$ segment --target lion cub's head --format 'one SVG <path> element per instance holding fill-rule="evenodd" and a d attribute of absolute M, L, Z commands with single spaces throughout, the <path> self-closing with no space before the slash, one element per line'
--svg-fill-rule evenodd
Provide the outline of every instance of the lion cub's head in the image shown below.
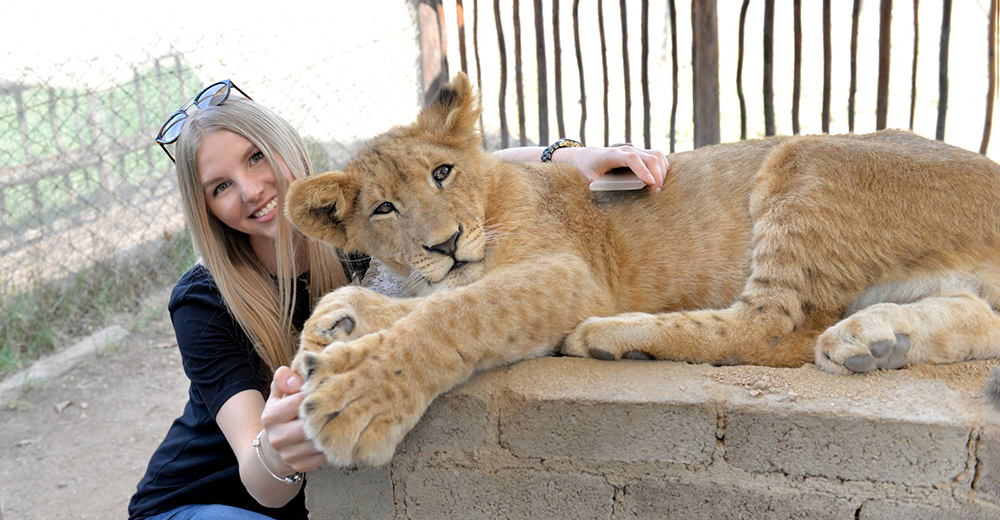
<path fill-rule="evenodd" d="M 476 125 L 481 110 L 467 77 L 461 73 L 441 90 L 435 102 L 421 111 L 415 123 L 393 129 L 375 138 L 349 162 L 344 171 L 330 172 L 295 181 L 290 188 L 285 211 L 292 223 L 306 235 L 334 244 L 344 250 L 368 253 L 402 276 L 408 276 L 414 293 L 425 294 L 441 288 L 455 287 L 476 281 L 483 275 L 485 250 L 484 215 L 487 178 L 482 161 L 486 157 Z"/>

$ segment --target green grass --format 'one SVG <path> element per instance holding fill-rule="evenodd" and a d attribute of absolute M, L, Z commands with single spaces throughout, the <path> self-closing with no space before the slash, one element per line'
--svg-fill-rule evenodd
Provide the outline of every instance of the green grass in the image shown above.
<path fill-rule="evenodd" d="M 38 358 L 105 325 L 110 316 L 134 308 L 148 290 L 172 284 L 196 259 L 187 233 L 163 240 L 153 251 L 141 257 L 118 258 L 112 251 L 109 259 L 77 271 L 70 279 L 40 280 L 13 291 L 11 284 L 0 278 L 0 378 L 13 373 Z M 0 168 L 16 168 L 30 161 L 80 149 L 90 150 L 115 138 L 141 137 L 151 144 L 159 124 L 202 84 L 189 67 L 163 66 L 159 77 L 153 67 L 125 83 L 99 92 L 25 85 L 20 92 L 20 106 L 12 91 L 0 95 Z M 141 197 L 169 171 L 168 160 L 154 149 L 151 168 L 144 148 L 119 157 L 105 156 L 106 168 L 86 166 L 32 182 L 0 189 L 0 236 L 13 236 L 89 206 L 100 206 L 112 193 L 117 200 Z"/>
<path fill-rule="evenodd" d="M 107 324 L 107 319 L 117 313 L 136 309 L 142 297 L 153 289 L 173 284 L 196 260 L 188 233 L 184 232 L 164 240 L 149 254 L 142 257 L 112 258 L 81 270 L 68 280 L 40 282 L 24 291 L 16 293 L 5 293 L 3 288 L 10 284 L 0 282 L 0 377 L 5 377 L 25 367 L 32 361 Z"/>
<path fill-rule="evenodd" d="M 24 124 L 19 121 L 16 99 L 12 93 L 0 95 L 0 168 L 13 168 L 26 163 L 29 159 L 56 155 L 61 147 L 63 151 L 92 148 L 98 136 L 109 138 L 139 135 L 146 137 L 153 148 L 153 130 L 175 108 L 167 108 L 167 103 L 180 105 L 189 91 L 197 88 L 199 81 L 192 69 L 163 68 L 161 79 L 152 70 L 116 88 L 88 95 L 85 91 L 28 87 L 21 90 Z M 96 202 L 97 198 L 113 189 L 127 196 L 138 187 L 159 181 L 161 174 L 169 169 L 168 160 L 157 150 L 149 150 L 153 155 L 152 169 L 147 160 L 147 149 L 127 153 L 124 157 L 106 157 L 110 168 L 103 183 L 97 167 L 89 166 L 55 177 L 39 179 L 32 184 L 15 185 L 0 189 L 0 213 L 3 217 L 0 236 L 19 233 L 28 228 L 47 224 L 62 214 L 72 213 L 82 208 L 82 201 Z M 90 124 L 96 121 L 102 125 L 93 129 Z M 27 136 L 22 133 L 22 127 L 28 129 Z M 145 119 L 145 128 L 139 123 Z"/>

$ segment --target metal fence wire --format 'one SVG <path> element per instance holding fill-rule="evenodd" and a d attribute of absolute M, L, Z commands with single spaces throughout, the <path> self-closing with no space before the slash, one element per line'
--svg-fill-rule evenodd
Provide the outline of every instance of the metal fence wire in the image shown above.
<path fill-rule="evenodd" d="M 8 296 L 36 285 L 73 276 L 87 266 L 114 257 L 147 254 L 185 230 L 174 167 L 153 139 L 166 117 L 209 82 L 225 78 L 213 77 L 215 69 L 234 70 L 233 80 L 257 99 L 256 91 L 266 92 L 264 103 L 298 127 L 320 129 L 302 133 L 317 171 L 340 166 L 372 131 L 363 125 L 349 124 L 342 108 L 349 105 L 351 113 L 387 110 L 385 91 L 405 92 L 404 98 L 416 111 L 418 92 L 414 71 L 386 79 L 380 90 L 360 89 L 349 81 L 329 82 L 326 77 L 345 59 L 371 52 L 373 46 L 392 44 L 384 40 L 400 37 L 412 47 L 412 25 L 346 50 L 331 49 L 328 55 L 314 54 L 295 77 L 240 77 L 238 72 L 259 55 L 231 57 L 232 66 L 216 63 L 208 68 L 179 51 L 138 60 L 119 59 L 113 69 L 100 72 L 109 78 L 128 77 L 123 81 L 110 80 L 96 87 L 65 87 L 65 78 L 57 81 L 27 67 L 18 78 L 0 83 L 0 293 Z M 210 46 L 217 43 L 205 38 L 197 45 Z M 321 129 L 336 126 L 336 133 L 326 133 Z"/>
<path fill-rule="evenodd" d="M 108 259 L 159 259 L 185 230 L 173 165 L 152 140 L 164 119 L 206 84 L 226 78 L 289 121 L 303 135 L 317 171 L 340 167 L 364 140 L 396 124 L 409 122 L 438 85 L 461 69 L 476 79 L 483 102 L 483 127 L 488 148 L 545 143 L 559 136 L 575 137 L 597 145 L 630 140 L 666 150 L 775 133 L 864 132 L 892 125 L 943 139 L 944 115 L 950 121 L 948 143 L 986 152 L 994 110 L 997 0 L 955 3 L 954 20 L 964 30 L 951 32 L 952 1 L 914 2 L 893 10 L 891 2 L 799 2 L 694 0 L 678 9 L 674 0 L 562 1 L 507 2 L 480 0 L 372 0 L 366 3 L 320 3 L 305 17 L 291 9 L 264 18 L 254 13 L 233 13 L 233 26 L 224 31 L 215 20 L 200 32 L 180 34 L 168 23 L 168 33 L 125 37 L 127 26 L 102 30 L 111 40 L 110 55 L 59 63 L 43 55 L 24 60 L 29 44 L 0 51 L 0 298 L 13 298 L 42 284 L 59 284 Z M 11 318 L 0 311 L 0 333 Z"/>
<path fill-rule="evenodd" d="M 158 237 L 169 236 L 182 230 L 175 176 L 170 161 L 153 145 L 152 138 L 167 110 L 200 84 L 197 71 L 185 65 L 178 54 L 155 59 L 147 64 L 121 64 L 133 69 L 132 80 L 98 89 L 71 89 L 48 86 L 44 78 L 29 76 L 0 86 L 0 239 L 0 272 L 8 290 L 36 282 L 74 274 L 79 268 L 112 255 L 127 252 Z"/>

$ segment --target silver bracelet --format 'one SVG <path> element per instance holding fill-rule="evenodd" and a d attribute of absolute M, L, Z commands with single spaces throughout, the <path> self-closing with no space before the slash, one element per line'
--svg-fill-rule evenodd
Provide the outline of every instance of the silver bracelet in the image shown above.
<path fill-rule="evenodd" d="M 303 477 L 302 473 L 297 472 L 287 477 L 281 477 L 274 473 L 268 465 L 263 456 L 261 449 L 260 437 L 264 432 L 263 428 L 255 438 L 252 443 L 256 453 L 262 464 L 267 471 L 273 478 L 286 484 L 293 485 L 299 482 Z"/>

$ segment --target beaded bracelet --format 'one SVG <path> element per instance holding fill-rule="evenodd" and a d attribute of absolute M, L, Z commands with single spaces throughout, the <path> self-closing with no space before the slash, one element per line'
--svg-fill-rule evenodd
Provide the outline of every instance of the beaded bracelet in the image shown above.
<path fill-rule="evenodd" d="M 566 138 L 561 138 L 548 146 L 543 152 L 541 156 L 541 162 L 551 162 L 552 155 L 557 149 L 568 147 L 582 147 L 583 145 L 581 142 Z"/>
<path fill-rule="evenodd" d="M 253 441 L 253 446 L 257 455 L 267 472 L 274 478 L 286 484 L 293 485 L 299 482 L 303 476 L 301 472 L 296 472 L 290 476 L 286 477 L 281 477 L 274 473 L 268 465 L 264 458 L 260 447 L 261 445 L 260 438 L 264 431 L 263 428 L 257 435 Z"/>

